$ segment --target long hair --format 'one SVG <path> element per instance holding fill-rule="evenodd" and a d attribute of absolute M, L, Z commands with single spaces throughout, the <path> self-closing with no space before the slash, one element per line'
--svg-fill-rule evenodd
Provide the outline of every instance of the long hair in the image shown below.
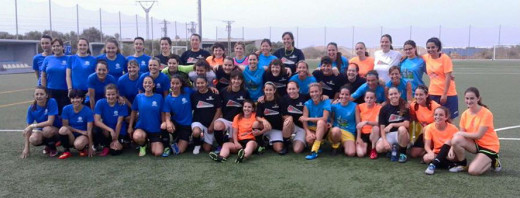
<path fill-rule="evenodd" d="M 254 101 L 253 103 L 253 101 L 249 99 L 245 99 L 243 103 L 245 105 L 247 103 L 251 104 L 253 109 L 252 110 L 253 114 L 256 110 L 256 106 Z M 239 120 L 243 118 L 244 116 L 243 110 L 238 114 L 239 116 Z"/>
<path fill-rule="evenodd" d="M 369 54 L 366 50 L 366 46 L 364 42 L 360 42 L 356 43 L 356 45 L 360 44 L 358 45 L 363 45 L 363 47 L 365 50 L 365 56 L 368 57 L 369 57 Z"/>
<path fill-rule="evenodd" d="M 115 38 L 110 38 L 105 41 L 105 46 L 103 48 L 102 53 L 106 53 L 106 45 L 109 43 L 113 43 L 116 47 L 117 49 L 116 54 L 120 54 L 120 48 L 118 42 Z"/>
<path fill-rule="evenodd" d="M 185 81 L 180 75 L 176 74 L 175 74 L 171 76 L 170 83 L 171 85 L 171 83 L 174 79 L 178 79 L 181 83 L 180 93 L 183 94 L 184 92 L 184 88 L 187 87 L 188 87 L 187 81 L 186 83 Z"/>
<path fill-rule="evenodd" d="M 393 41 L 392 42 L 392 38 L 389 34 L 385 34 L 381 36 L 381 39 L 385 37 L 389 39 L 390 43 L 390 49 L 393 50 L 394 49 L 392 45 Z"/>
<path fill-rule="evenodd" d="M 35 90 L 39 89 L 44 91 L 47 96 L 47 98 L 45 104 L 46 104 L 45 109 L 48 105 L 48 102 L 49 98 L 48 93 L 46 88 L 42 86 L 38 86 L 35 89 Z M 37 108 L 37 102 L 35 99 L 31 107 L 31 111 L 35 111 Z"/>
<path fill-rule="evenodd" d="M 338 71 L 341 71 L 341 66 L 343 63 L 342 57 L 342 53 L 338 51 L 338 48 L 337 43 L 333 42 L 329 42 L 327 46 L 333 46 L 335 47 L 337 51 L 336 56 L 336 60 L 333 60 L 336 62 L 336 66 L 338 69 Z"/>
<path fill-rule="evenodd" d="M 444 111 L 446 118 L 447 116 L 447 121 L 445 122 L 450 123 L 452 123 L 451 114 L 449 109 L 443 106 L 440 106 L 438 107 L 434 110 L 440 109 Z"/>
<path fill-rule="evenodd" d="M 423 90 L 423 92 L 427 95 L 426 100 L 426 102 L 425 102 L 428 109 L 428 110 L 432 110 L 432 100 L 428 94 L 429 93 L 428 88 L 424 85 L 420 85 L 415 89 L 416 93 L 418 89 Z M 414 106 L 414 110 L 417 111 L 419 107 L 419 104 L 416 102 Z"/>
<path fill-rule="evenodd" d="M 85 38 L 79 38 L 78 42 L 78 44 L 80 40 L 86 41 L 87 45 L 87 54 L 91 55 L 92 54 L 90 49 L 90 45 L 89 41 Z"/>
<path fill-rule="evenodd" d="M 411 47 L 415 49 L 415 56 L 419 58 L 421 57 L 418 54 L 416 44 L 413 40 L 407 40 L 403 45 L 403 51 L 406 45 L 408 45 L 413 46 Z M 408 58 L 405 56 L 403 56 L 401 59 L 400 65 Z"/>
<path fill-rule="evenodd" d="M 273 65 L 277 65 L 280 66 L 280 76 L 282 76 L 286 75 L 286 72 L 284 64 L 280 61 L 282 60 L 275 58 L 277 59 L 272 60 L 269 64 L 268 69 L 267 67 L 267 72 L 272 74 L 272 67 Z"/>
<path fill-rule="evenodd" d="M 399 113 L 400 111 L 399 115 L 402 116 L 406 113 L 407 113 L 408 109 L 407 106 L 407 102 L 401 97 L 399 97 L 399 103 L 398 108 L 399 106 Z M 394 89 L 399 93 L 402 94 L 397 87 L 390 87 L 389 90 Z"/>
<path fill-rule="evenodd" d="M 240 90 L 245 90 L 245 81 L 244 77 L 242 73 L 242 71 L 238 70 L 232 70 L 230 76 L 230 80 L 236 77 L 237 77 L 242 80 L 242 82 L 240 86 Z M 232 92 L 232 88 L 231 81 L 227 87 L 226 86 L 226 90 L 229 94 L 230 93 Z"/>
<path fill-rule="evenodd" d="M 215 49 L 219 48 L 223 50 L 223 52 L 224 52 L 222 57 L 225 58 L 226 58 L 225 48 L 224 45 L 223 45 L 220 43 L 215 43 L 211 48 L 212 54 L 212 58 L 213 62 L 215 58 L 214 49 Z"/>
<path fill-rule="evenodd" d="M 478 100 L 477 104 L 486 108 L 489 109 L 488 106 L 483 104 L 482 102 L 482 98 L 480 96 L 479 90 L 475 87 L 469 87 L 469 89 L 468 87 L 464 93 L 464 95 L 470 92 L 474 93 L 477 98 L 479 98 L 479 100 Z"/>

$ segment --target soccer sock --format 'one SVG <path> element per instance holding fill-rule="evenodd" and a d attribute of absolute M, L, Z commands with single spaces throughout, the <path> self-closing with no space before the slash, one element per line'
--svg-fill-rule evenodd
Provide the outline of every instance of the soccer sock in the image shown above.
<path fill-rule="evenodd" d="M 435 159 L 434 159 L 432 163 L 436 166 L 438 166 L 443 162 L 446 160 L 446 156 L 447 156 L 451 147 L 450 145 L 444 144 L 441 148 L 438 154 Z"/>
<path fill-rule="evenodd" d="M 171 145 L 169 144 L 170 142 L 170 134 L 165 130 L 161 130 L 161 140 L 163 144 L 164 149 L 165 148 L 167 148 Z"/>
<path fill-rule="evenodd" d="M 218 146 L 222 146 L 224 142 L 224 131 L 220 130 L 214 130 L 214 136 L 216 141 L 218 145 Z"/>
<path fill-rule="evenodd" d="M 317 153 L 321 145 L 321 141 L 315 140 L 315 141 L 312 146 L 311 152 L 315 152 Z"/>
<path fill-rule="evenodd" d="M 69 150 L 71 146 L 70 144 L 68 135 L 60 135 L 60 138 L 62 145 L 65 149 L 65 151 L 69 151 Z"/>
<path fill-rule="evenodd" d="M 288 148 L 290 144 L 290 138 L 283 138 L 283 144 L 285 148 Z"/>
<path fill-rule="evenodd" d="M 255 136 L 255 139 L 259 147 L 265 147 L 265 143 L 263 139 L 263 135 L 258 135 L 260 136 Z"/>
<path fill-rule="evenodd" d="M 45 139 L 46 143 L 46 145 L 49 149 L 54 150 L 56 150 L 56 142 L 58 137 L 57 136 L 53 136 L 53 137 Z"/>
<path fill-rule="evenodd" d="M 193 142 L 195 146 L 201 146 L 202 145 L 202 141 L 201 137 L 193 137 Z"/>
<path fill-rule="evenodd" d="M 399 146 L 399 153 L 401 154 L 405 154 L 406 155 L 407 148 L 405 147 L 403 147 Z"/>
<path fill-rule="evenodd" d="M 337 143 L 333 143 L 332 146 L 333 149 L 338 149 L 340 147 L 340 143 L 339 142 Z"/>

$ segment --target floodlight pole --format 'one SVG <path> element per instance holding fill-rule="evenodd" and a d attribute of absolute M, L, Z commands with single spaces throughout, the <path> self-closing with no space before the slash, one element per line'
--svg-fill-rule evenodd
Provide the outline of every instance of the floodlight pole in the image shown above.
<path fill-rule="evenodd" d="M 17 4 L 17 0 L 15 0 L 15 16 L 16 32 L 16 37 L 17 41 L 19 39 L 18 30 L 18 19 Z"/>
<path fill-rule="evenodd" d="M 135 2 L 138 2 L 145 12 L 146 16 L 146 39 L 150 39 L 149 34 L 149 23 L 150 19 L 149 17 L 149 13 L 151 9 L 157 0 L 139 0 Z M 147 3 L 145 2 L 149 2 L 153 3 L 148 7 L 146 7 L 142 4 L 145 3 Z"/>
<path fill-rule="evenodd" d="M 226 30 L 228 34 L 227 40 L 228 38 L 228 54 L 231 54 L 231 27 L 232 29 L 231 24 L 235 21 L 222 21 L 228 24 L 226 26 Z"/>
<path fill-rule="evenodd" d="M 48 1 L 49 6 L 48 4 L 49 12 L 49 17 L 50 33 L 51 38 L 52 36 L 52 30 L 53 32 L 52 27 L 52 17 L 51 4 L 51 0 Z"/>
<path fill-rule="evenodd" d="M 202 19 L 201 4 L 201 0 L 198 0 L 198 17 L 199 33 L 200 37 L 202 38 Z M 202 39 L 201 40 L 202 43 Z"/>

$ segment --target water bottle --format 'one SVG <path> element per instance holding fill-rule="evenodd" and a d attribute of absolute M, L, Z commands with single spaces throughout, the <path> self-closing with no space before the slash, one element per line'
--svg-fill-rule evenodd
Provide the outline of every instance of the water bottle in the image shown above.
<path fill-rule="evenodd" d="M 392 144 L 391 157 L 391 161 L 393 162 L 398 161 L 398 147 L 395 143 L 393 146 Z"/>

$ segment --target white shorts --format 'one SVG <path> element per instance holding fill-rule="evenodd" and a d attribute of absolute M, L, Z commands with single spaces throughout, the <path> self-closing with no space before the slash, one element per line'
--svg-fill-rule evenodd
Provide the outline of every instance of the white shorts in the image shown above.
<path fill-rule="evenodd" d="M 283 138 L 282 131 L 280 130 L 273 129 L 269 131 L 264 134 L 264 135 L 268 136 L 269 140 L 270 143 L 279 142 L 283 142 Z"/>
<path fill-rule="evenodd" d="M 299 141 L 303 143 L 305 145 L 306 145 L 305 136 L 305 131 L 304 129 L 297 126 L 294 126 L 294 128 L 293 135 L 294 133 L 293 141 Z"/>
<path fill-rule="evenodd" d="M 392 132 L 386 133 L 386 139 L 390 145 L 397 144 L 398 144 L 398 132 L 396 131 L 394 132 Z M 378 142 L 383 140 L 382 139 L 382 138 L 379 138 Z"/>
<path fill-rule="evenodd" d="M 216 120 L 214 121 L 222 121 L 220 122 L 224 123 L 225 127 L 226 128 L 224 132 L 226 132 L 223 134 L 228 134 L 228 137 L 232 138 L 233 136 L 232 122 L 227 120 L 223 118 L 219 118 Z"/>
<path fill-rule="evenodd" d="M 208 133 L 208 131 L 207 127 L 203 125 L 199 122 L 193 122 L 191 125 L 192 130 L 197 127 L 201 129 L 203 133 L 203 141 L 208 144 L 212 145 L 214 140 L 215 140 L 213 132 L 212 134 Z"/>

